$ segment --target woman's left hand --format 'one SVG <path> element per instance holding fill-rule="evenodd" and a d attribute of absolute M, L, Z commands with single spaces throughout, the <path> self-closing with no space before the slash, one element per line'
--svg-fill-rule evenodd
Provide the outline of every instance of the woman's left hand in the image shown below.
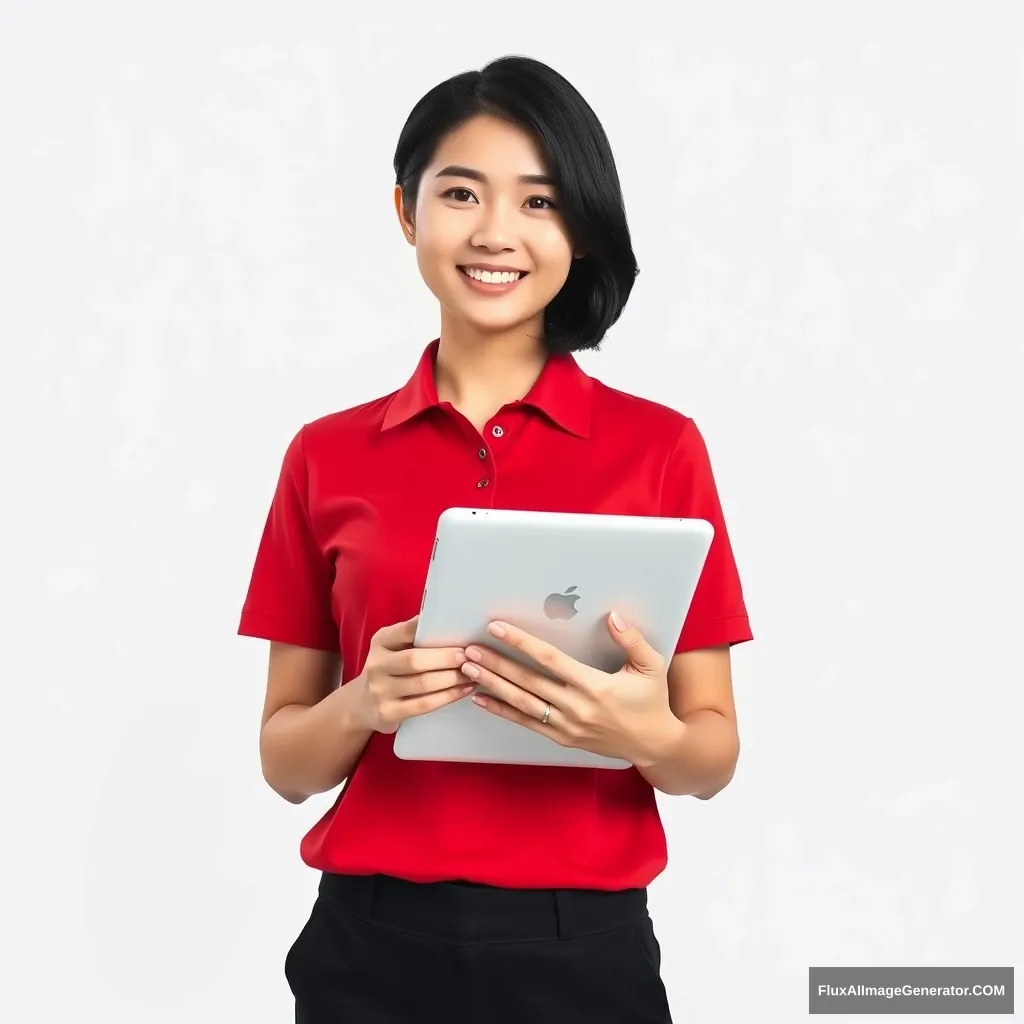
<path fill-rule="evenodd" d="M 614 613 L 608 617 L 608 632 L 628 657 L 625 665 L 617 673 L 606 673 L 577 662 L 557 648 L 505 622 L 491 622 L 488 632 L 529 658 L 555 679 L 526 667 L 492 649 L 470 645 L 462 672 L 496 696 L 475 693 L 472 699 L 483 709 L 547 737 L 564 746 L 583 749 L 597 754 L 624 759 L 639 767 L 650 767 L 673 737 L 682 733 L 683 725 L 670 709 L 666 663 L 634 626 L 623 622 Z"/>

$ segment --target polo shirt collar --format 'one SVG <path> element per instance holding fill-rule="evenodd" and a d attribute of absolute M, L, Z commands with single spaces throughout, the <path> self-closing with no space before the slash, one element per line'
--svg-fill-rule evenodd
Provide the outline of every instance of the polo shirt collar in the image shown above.
<path fill-rule="evenodd" d="M 589 437 L 593 382 L 569 353 L 549 356 L 536 382 L 520 403 L 537 409 L 561 428 L 581 438 Z M 440 339 L 435 338 L 424 350 L 413 374 L 405 385 L 392 396 L 384 416 L 381 430 L 388 430 L 409 420 L 428 409 L 442 404 L 437 395 L 434 366 Z"/>

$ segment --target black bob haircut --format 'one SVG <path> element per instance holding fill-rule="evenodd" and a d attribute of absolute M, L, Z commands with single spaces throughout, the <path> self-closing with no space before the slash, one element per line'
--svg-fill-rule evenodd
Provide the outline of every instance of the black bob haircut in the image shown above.
<path fill-rule="evenodd" d="M 543 344 L 550 354 L 596 349 L 622 313 L 638 273 L 613 154 L 602 125 L 588 103 L 570 83 L 547 65 L 524 56 L 503 56 L 479 70 L 461 73 L 434 87 L 417 102 L 404 125 L 393 157 L 396 182 L 402 189 L 407 215 L 413 213 L 422 174 L 446 134 L 477 115 L 494 116 L 527 131 L 537 142 L 558 188 L 561 214 L 574 246 L 585 254 L 573 260 L 566 283 L 545 310 Z"/>

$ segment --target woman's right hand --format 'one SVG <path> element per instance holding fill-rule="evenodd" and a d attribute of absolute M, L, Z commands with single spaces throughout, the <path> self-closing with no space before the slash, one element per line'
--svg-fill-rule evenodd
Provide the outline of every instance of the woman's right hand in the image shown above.
<path fill-rule="evenodd" d="M 421 715 L 463 698 L 476 688 L 459 669 L 467 659 L 462 648 L 413 648 L 418 615 L 409 620 L 382 628 L 373 635 L 363 671 L 353 682 L 360 687 L 359 716 L 364 727 L 381 733 L 394 733 L 405 719 Z"/>

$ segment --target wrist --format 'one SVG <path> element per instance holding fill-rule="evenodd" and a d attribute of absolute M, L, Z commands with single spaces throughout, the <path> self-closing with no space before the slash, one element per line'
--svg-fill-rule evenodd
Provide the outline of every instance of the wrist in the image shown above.
<path fill-rule="evenodd" d="M 640 747 L 632 762 L 637 768 L 650 768 L 670 758 L 678 751 L 687 727 L 670 709 L 666 709 L 665 714 L 657 719 L 655 723 L 639 737 Z"/>
<path fill-rule="evenodd" d="M 338 713 L 342 732 L 359 732 L 372 733 L 375 726 L 369 721 L 366 709 L 366 680 L 364 674 L 360 674 L 341 686 L 335 693 L 338 703 Z"/>

